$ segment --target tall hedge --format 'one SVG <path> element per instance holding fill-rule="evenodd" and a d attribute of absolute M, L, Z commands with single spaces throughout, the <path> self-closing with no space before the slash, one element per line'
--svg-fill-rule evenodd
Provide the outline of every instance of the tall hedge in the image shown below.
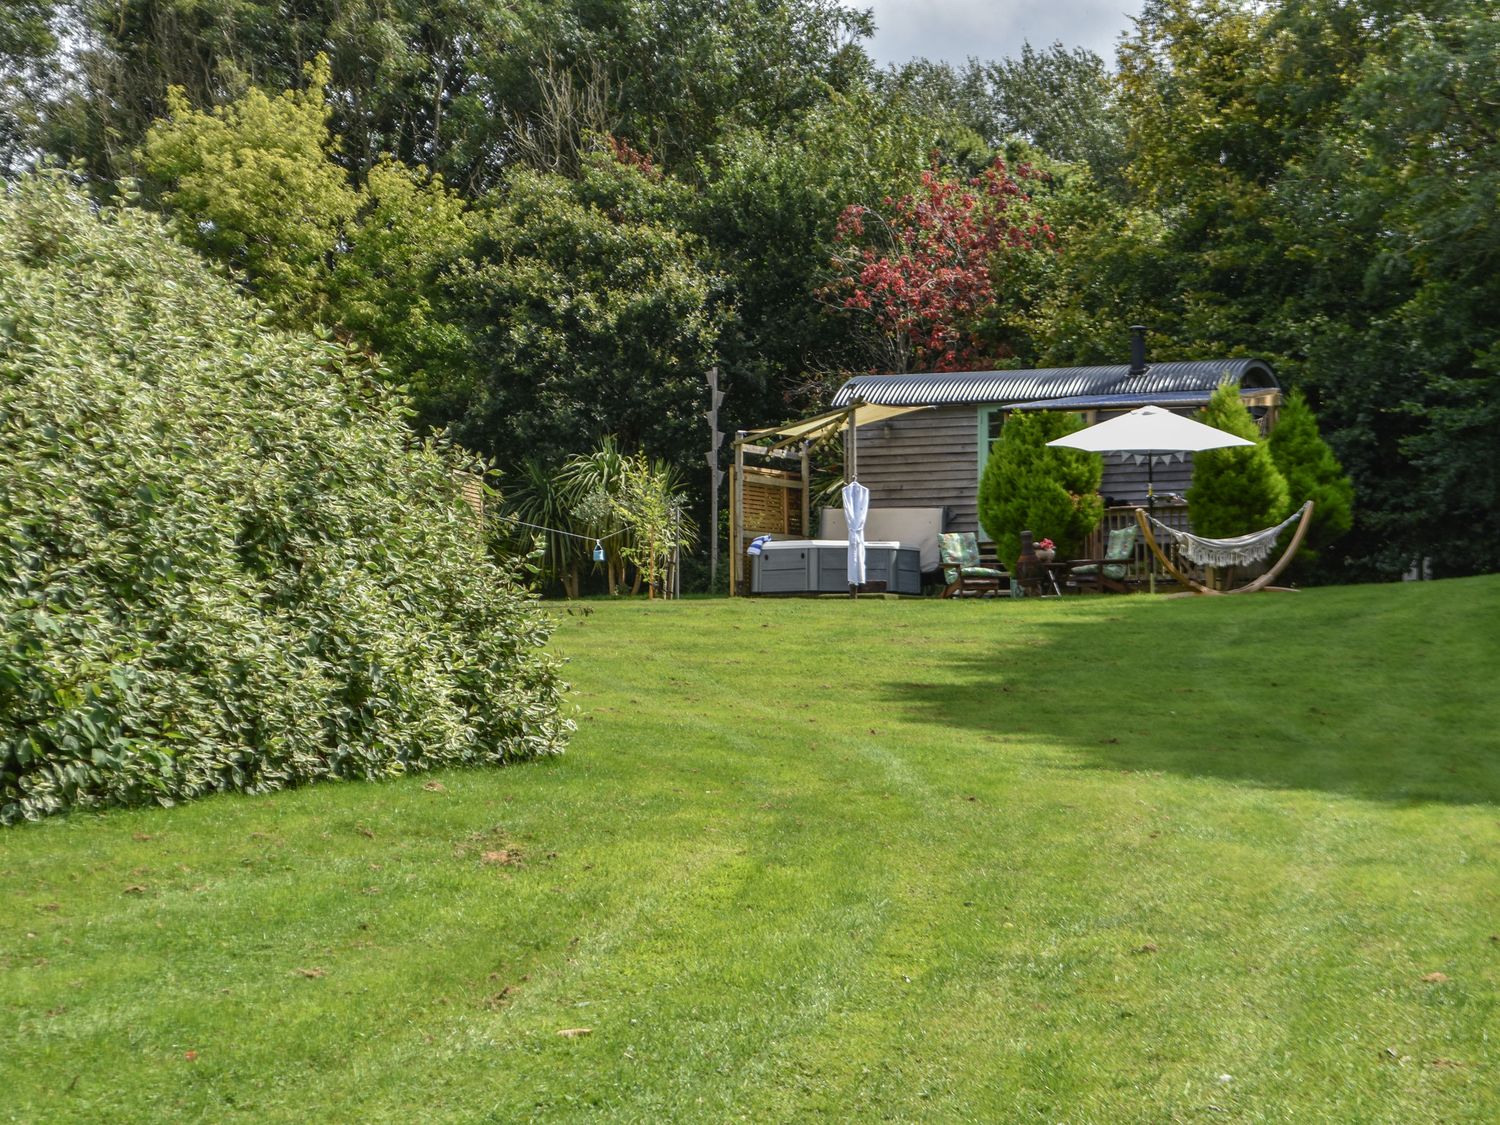
<path fill-rule="evenodd" d="M 1287 515 L 1288 489 L 1255 422 L 1244 405 L 1237 385 L 1226 381 L 1217 388 L 1206 407 L 1199 411 L 1200 422 L 1257 443 L 1252 445 L 1201 451 L 1194 454 L 1193 482 L 1186 494 L 1193 531 L 1207 537 L 1233 537 L 1259 531 L 1280 521 Z"/>
<path fill-rule="evenodd" d="M 413 440 L 401 395 L 383 387 L 364 363 L 330 340 L 275 332 L 266 314 L 169 237 L 153 217 L 127 208 L 96 210 L 58 176 L 43 174 L 12 183 L 0 197 L 0 705 L 0 822 L 78 807 L 181 800 L 221 790 L 264 791 L 322 778 L 372 778 L 461 763 L 496 763 L 561 751 L 570 724 L 561 717 L 559 668 L 542 650 L 550 626 L 511 575 L 487 558 L 481 529 L 453 486 L 459 452 Z"/>
<path fill-rule="evenodd" d="M 1051 537 L 1063 557 L 1076 556 L 1088 534 L 1098 525 L 1103 513 L 1103 500 L 1098 494 L 1104 462 L 1097 454 L 1046 446 L 1047 442 L 1079 430 L 1083 424 L 1076 413 L 1057 411 L 1011 412 L 990 454 L 978 488 L 978 520 L 996 545 L 998 558 L 1013 572 L 1020 552 L 1019 532 L 1031 529 L 1037 539 Z"/>

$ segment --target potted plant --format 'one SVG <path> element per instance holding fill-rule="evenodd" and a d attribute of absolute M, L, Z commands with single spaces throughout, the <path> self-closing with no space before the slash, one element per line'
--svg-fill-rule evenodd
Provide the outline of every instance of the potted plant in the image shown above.
<path fill-rule="evenodd" d="M 1056 553 L 1055 543 L 1049 538 L 1043 538 L 1035 544 L 1035 557 L 1042 562 L 1051 562 L 1055 559 Z"/>

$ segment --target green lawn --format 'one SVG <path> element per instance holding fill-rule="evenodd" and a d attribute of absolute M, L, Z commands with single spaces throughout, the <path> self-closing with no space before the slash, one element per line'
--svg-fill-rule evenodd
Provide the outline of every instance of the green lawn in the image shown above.
<path fill-rule="evenodd" d="M 1209 600 L 1101 599 L 1013 602 L 742 600 L 560 606 L 556 647 L 571 658 L 580 727 L 567 757 L 536 765 L 61 819 L 0 832 L 0 1119 L 93 1121 L 860 1120 L 1494 1122 L 1500 1105 L 1500 578 Z"/>

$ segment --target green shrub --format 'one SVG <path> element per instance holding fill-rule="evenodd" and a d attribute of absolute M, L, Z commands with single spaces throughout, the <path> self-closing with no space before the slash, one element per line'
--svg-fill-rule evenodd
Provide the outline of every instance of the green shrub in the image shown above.
<path fill-rule="evenodd" d="M 1306 538 L 1293 564 L 1294 572 L 1303 579 L 1316 576 L 1318 553 L 1350 530 L 1352 525 L 1353 485 L 1332 450 L 1320 434 L 1316 418 L 1300 390 L 1293 390 L 1281 407 L 1278 423 L 1269 436 L 1268 443 L 1273 460 L 1287 482 L 1289 497 L 1287 515 L 1309 499 L 1314 500 L 1314 509 Z M 1282 543 L 1293 533 L 1289 528 Z"/>
<path fill-rule="evenodd" d="M 550 625 L 510 574 L 488 559 L 478 521 L 458 496 L 452 473 L 465 465 L 459 451 L 413 440 L 403 399 L 339 344 L 273 330 L 267 315 L 167 236 L 156 219 L 128 208 L 94 210 L 59 177 L 39 174 L 14 183 L 0 199 L 0 587 L 0 820 L 8 822 L 69 808 L 185 799 L 220 790 L 264 791 L 320 778 L 371 778 L 461 763 L 495 763 L 560 751 L 570 724 L 561 717 L 558 666 L 542 652 Z"/>
<path fill-rule="evenodd" d="M 1083 428 L 1078 415 L 1066 411 L 1013 412 L 1006 418 L 1000 437 L 992 449 L 978 488 L 979 521 L 996 545 L 997 557 L 1013 572 L 1020 552 L 1019 532 L 1031 529 L 1037 538 L 1050 537 L 1063 557 L 1077 556 L 1085 539 L 1102 517 L 1103 501 L 1098 492 L 1104 466 L 1099 455 L 1065 448 L 1049 448 L 1045 443 Z"/>
<path fill-rule="evenodd" d="M 1256 442 L 1253 447 L 1236 447 L 1201 451 L 1194 454 L 1193 482 L 1186 494 L 1193 531 L 1208 537 L 1233 537 L 1259 531 L 1280 521 L 1287 515 L 1288 494 L 1286 481 L 1279 472 L 1253 418 L 1243 404 L 1237 384 L 1226 382 L 1217 388 L 1206 407 L 1199 411 L 1200 422 Z"/>

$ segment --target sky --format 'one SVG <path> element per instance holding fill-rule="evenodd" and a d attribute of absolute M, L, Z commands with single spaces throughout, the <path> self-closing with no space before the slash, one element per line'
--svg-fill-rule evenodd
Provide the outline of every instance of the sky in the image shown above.
<path fill-rule="evenodd" d="M 1115 44 L 1120 34 L 1130 28 L 1130 17 L 1140 12 L 1140 0 L 843 0 L 846 7 L 872 8 L 878 32 L 867 48 L 879 64 L 900 63 L 919 56 L 961 64 L 971 55 L 987 61 L 1019 56 L 1024 41 L 1042 49 L 1059 40 L 1067 47 L 1085 46 L 1113 65 Z"/>

